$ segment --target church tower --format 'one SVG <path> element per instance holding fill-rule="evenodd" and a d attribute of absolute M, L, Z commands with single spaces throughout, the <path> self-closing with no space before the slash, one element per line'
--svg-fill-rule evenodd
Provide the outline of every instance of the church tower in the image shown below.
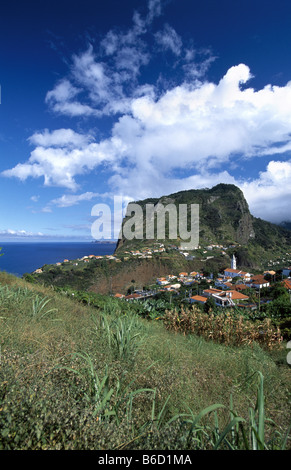
<path fill-rule="evenodd" d="M 233 255 L 231 263 L 231 269 L 237 269 L 236 260 L 235 256 Z"/>

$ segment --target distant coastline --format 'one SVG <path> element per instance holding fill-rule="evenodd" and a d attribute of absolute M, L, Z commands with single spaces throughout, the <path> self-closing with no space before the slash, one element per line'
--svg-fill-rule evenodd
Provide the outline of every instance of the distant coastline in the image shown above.
<path fill-rule="evenodd" d="M 24 273 L 30 273 L 46 264 L 52 264 L 63 261 L 65 259 L 75 259 L 89 255 L 111 255 L 115 250 L 116 242 L 101 242 L 95 243 L 90 240 L 86 242 L 60 242 L 52 241 L 48 242 L 40 241 L 34 242 L 20 241 L 0 242 L 0 246 L 2 249 L 0 253 L 4 255 L 0 257 L 0 271 L 4 271 L 22 278 Z"/>
<path fill-rule="evenodd" d="M 90 243 L 99 244 L 112 244 L 116 245 L 116 244 L 118 240 L 108 240 L 104 241 L 100 240 L 95 240 Z"/>

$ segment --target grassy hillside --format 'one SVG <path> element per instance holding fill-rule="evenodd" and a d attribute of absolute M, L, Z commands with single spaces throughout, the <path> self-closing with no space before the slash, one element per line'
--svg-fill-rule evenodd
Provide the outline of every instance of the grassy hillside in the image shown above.
<path fill-rule="evenodd" d="M 285 438 L 289 422 L 290 369 L 286 361 L 286 347 L 272 351 L 262 349 L 259 345 L 232 347 L 193 335 L 186 336 L 166 329 L 163 323 L 145 320 L 134 313 L 133 307 L 112 298 L 103 297 L 103 303 L 97 308 L 85 306 L 54 289 L 32 284 L 0 272 L 0 325 L 1 329 L 0 372 L 0 449 L 148 449 L 203 449 L 290 448 Z"/>

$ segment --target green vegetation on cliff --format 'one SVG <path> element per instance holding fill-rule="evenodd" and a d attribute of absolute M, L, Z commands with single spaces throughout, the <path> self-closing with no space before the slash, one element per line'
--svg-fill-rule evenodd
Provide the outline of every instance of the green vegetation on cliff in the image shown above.
<path fill-rule="evenodd" d="M 250 267 L 257 269 L 261 268 L 263 263 L 267 264 L 268 260 L 275 256 L 280 256 L 291 250 L 291 231 L 286 228 L 267 222 L 255 217 L 250 213 L 249 208 L 242 191 L 237 186 L 226 184 L 220 184 L 210 189 L 204 189 L 183 191 L 159 198 L 154 198 L 135 202 L 142 207 L 145 214 L 147 204 L 156 204 L 160 203 L 164 205 L 173 204 L 177 207 L 177 213 L 179 221 L 179 204 L 188 204 L 188 230 L 190 230 L 190 204 L 199 204 L 199 246 L 204 246 L 216 244 L 226 247 L 233 244 L 244 249 L 244 256 L 241 256 L 241 268 Z M 145 246 L 151 246 L 155 240 L 147 240 L 128 240 L 122 237 L 117 246 L 116 253 L 120 253 L 140 247 L 143 242 Z M 166 217 L 166 240 L 160 240 L 165 242 L 180 245 L 180 240 L 168 240 L 168 221 Z M 136 231 L 141 231 L 141 227 L 135 228 Z M 123 226 L 128 219 L 124 218 Z M 142 231 L 145 235 L 145 225 Z"/>

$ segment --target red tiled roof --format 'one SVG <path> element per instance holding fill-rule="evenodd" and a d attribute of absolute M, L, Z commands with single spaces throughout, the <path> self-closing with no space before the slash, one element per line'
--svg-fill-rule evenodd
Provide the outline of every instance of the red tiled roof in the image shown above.
<path fill-rule="evenodd" d="M 228 287 L 233 287 L 233 284 L 229 282 L 224 282 L 224 285 Z"/>
<path fill-rule="evenodd" d="M 291 280 L 287 279 L 284 279 L 282 282 L 282 284 L 285 288 L 290 289 L 291 289 Z"/>
<path fill-rule="evenodd" d="M 238 284 L 233 286 L 234 290 L 238 291 L 248 289 L 248 288 L 249 287 L 244 284 Z"/>
<path fill-rule="evenodd" d="M 228 293 L 231 293 L 231 299 L 238 300 L 248 299 L 249 297 L 241 293 L 234 290 L 229 290 L 231 291 L 226 291 L 218 295 L 223 295 L 227 296 Z"/>
<path fill-rule="evenodd" d="M 255 283 L 264 284 L 270 282 L 266 280 L 263 275 L 257 275 L 252 277 L 251 282 Z"/>
<path fill-rule="evenodd" d="M 225 272 L 235 273 L 239 276 L 243 276 L 249 273 L 243 271 L 231 268 L 228 268 L 223 271 Z"/>
<path fill-rule="evenodd" d="M 141 297 L 140 294 L 134 294 L 136 293 L 132 294 L 131 294 L 125 297 L 127 299 L 140 298 Z"/>
<path fill-rule="evenodd" d="M 202 296 L 196 295 L 197 296 L 192 296 L 191 299 L 203 302 L 206 302 L 208 299 L 207 298 Z"/>
<path fill-rule="evenodd" d="M 217 294 L 220 293 L 224 293 L 224 291 L 218 289 L 214 289 L 214 288 L 212 289 L 206 289 L 202 292 L 205 293 L 213 293 Z"/>

